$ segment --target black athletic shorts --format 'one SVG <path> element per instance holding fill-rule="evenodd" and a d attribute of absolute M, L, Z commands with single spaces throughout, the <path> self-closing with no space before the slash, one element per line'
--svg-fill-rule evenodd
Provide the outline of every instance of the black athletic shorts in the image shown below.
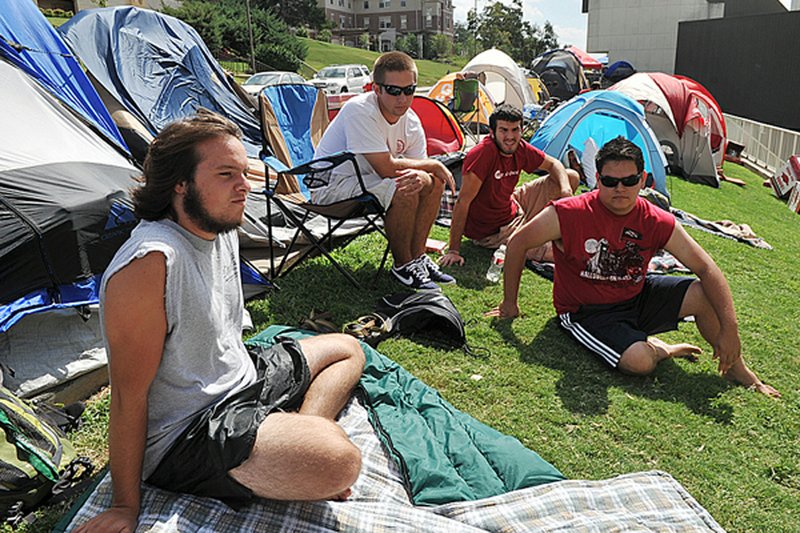
<path fill-rule="evenodd" d="M 642 293 L 632 299 L 621 303 L 583 306 L 576 312 L 563 314 L 559 316 L 561 326 L 565 329 L 579 342 L 596 354 L 606 363 L 613 368 L 617 367 L 623 352 L 634 343 L 646 340 L 649 335 L 677 329 L 679 314 L 686 292 L 695 278 L 658 275 L 647 275 Z"/>
<path fill-rule="evenodd" d="M 228 471 L 244 462 L 252 450 L 260 424 L 271 413 L 277 410 L 293 410 L 299 408 L 310 383 L 310 371 L 298 341 L 283 337 L 271 348 L 247 347 L 255 363 L 258 377 L 257 381 L 245 389 L 201 413 L 177 440 L 167 453 L 147 482 L 163 489 L 218 499 L 237 509 L 250 501 L 254 496 L 251 490 L 240 484 L 228 475 Z"/>

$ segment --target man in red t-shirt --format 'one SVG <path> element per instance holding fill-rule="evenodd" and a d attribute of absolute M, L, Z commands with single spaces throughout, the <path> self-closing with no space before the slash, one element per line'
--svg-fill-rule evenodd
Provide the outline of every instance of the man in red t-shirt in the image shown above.
<path fill-rule="evenodd" d="M 444 266 L 465 263 L 459 251 L 462 236 L 465 235 L 481 247 L 494 248 L 506 243 L 511 234 L 544 208 L 549 201 L 563 197 L 572 196 L 579 183 L 579 174 L 573 170 L 566 170 L 560 162 L 522 140 L 522 113 L 515 107 L 505 104 L 497 107 L 490 117 L 490 135 L 486 137 L 467 154 L 463 164 L 463 179 L 452 217 L 448 252 L 439 261 Z M 521 171 L 531 173 L 539 169 L 547 171 L 548 175 L 517 187 Z M 539 249 L 530 251 L 529 257 L 533 259 L 552 261 L 552 253 L 549 242 Z"/>
<path fill-rule="evenodd" d="M 685 231 L 672 215 L 637 196 L 646 180 L 642 152 L 636 145 L 619 136 L 605 145 L 597 154 L 598 190 L 578 196 L 562 199 L 551 204 L 513 235 L 508 244 L 504 269 L 504 300 L 487 315 L 513 318 L 519 314 L 518 292 L 526 251 L 552 241 L 555 263 L 553 298 L 563 328 L 612 367 L 631 374 L 646 375 L 652 373 L 659 362 L 670 357 L 682 357 L 694 360 L 701 349 L 689 344 L 670 345 L 650 335 L 676 329 L 681 318 L 693 316 L 701 334 L 713 348 L 713 357 L 719 360 L 719 371 L 727 378 L 771 397 L 780 397 L 780 392 L 759 380 L 742 359 L 737 320 L 730 289 L 724 276 L 713 260 Z M 651 256 L 662 247 L 693 271 L 699 279 L 669 276 L 645 276 Z"/>

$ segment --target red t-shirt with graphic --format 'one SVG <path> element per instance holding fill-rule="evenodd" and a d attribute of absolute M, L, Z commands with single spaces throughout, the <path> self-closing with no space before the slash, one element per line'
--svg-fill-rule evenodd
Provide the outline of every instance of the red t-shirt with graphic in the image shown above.
<path fill-rule="evenodd" d="M 491 136 L 487 136 L 468 153 L 462 167 L 463 173 L 472 172 L 481 180 L 482 184 L 478 193 L 470 205 L 464 232 L 467 237 L 476 240 L 495 234 L 503 226 L 511 222 L 517 212 L 517 204 L 511 200 L 511 196 L 518 182 L 521 170 L 530 173 L 541 167 L 546 155 L 540 150 L 523 141 L 511 157 L 503 157 Z"/>
<path fill-rule="evenodd" d="M 563 250 L 554 245 L 555 272 L 553 294 L 555 308 L 559 314 L 577 311 L 581 305 L 608 304 L 623 302 L 637 296 L 642 290 L 649 262 L 654 253 L 665 246 L 672 234 L 675 224 L 674 216 L 639 197 L 634 208 L 628 215 L 615 215 L 605 207 L 599 199 L 597 190 L 577 196 L 563 199 L 553 202 L 559 220 Z"/>

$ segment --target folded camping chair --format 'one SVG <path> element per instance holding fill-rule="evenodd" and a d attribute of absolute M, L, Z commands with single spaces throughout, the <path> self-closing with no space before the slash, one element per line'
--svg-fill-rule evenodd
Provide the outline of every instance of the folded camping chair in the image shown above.
<path fill-rule="evenodd" d="M 480 83 L 478 79 L 453 79 L 452 111 L 465 133 L 472 139 L 476 145 L 479 141 L 482 114 L 481 111 L 481 102 L 479 97 Z"/>
<path fill-rule="evenodd" d="M 276 180 L 268 179 L 264 193 L 267 197 L 267 223 L 270 246 L 270 279 L 286 274 L 314 251 L 324 255 L 355 287 L 361 287 L 356 280 L 330 253 L 334 247 L 344 247 L 357 237 L 374 230 L 386 237 L 383 227 L 385 212 L 377 198 L 367 191 L 354 155 L 348 151 L 313 160 L 314 146 L 321 137 L 327 124 L 327 105 L 324 93 L 312 86 L 300 84 L 286 84 L 267 87 L 260 92 L 259 103 L 264 143 L 262 157 L 267 173 L 271 170 L 278 175 Z M 327 185 L 332 170 L 347 161 L 351 163 L 362 192 L 354 197 L 327 205 L 311 204 L 309 189 Z M 277 266 L 273 237 L 273 203 L 296 229 Z M 316 234 L 307 226 L 318 214 L 328 222 L 323 235 Z M 356 228 L 341 237 L 335 233 L 348 221 L 357 221 Z M 310 244 L 301 251 L 297 251 L 301 234 Z M 384 268 L 389 250 L 388 240 L 378 272 Z"/>

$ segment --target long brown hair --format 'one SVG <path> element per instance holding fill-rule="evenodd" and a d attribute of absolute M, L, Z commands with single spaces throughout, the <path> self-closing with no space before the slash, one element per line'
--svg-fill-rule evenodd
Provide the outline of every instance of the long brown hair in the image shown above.
<path fill-rule="evenodd" d="M 199 158 L 195 147 L 200 143 L 214 137 L 231 136 L 241 140 L 242 133 L 239 127 L 228 119 L 201 107 L 194 116 L 172 122 L 162 130 L 150 145 L 144 163 L 143 180 L 145 185 L 133 191 L 134 210 L 137 217 L 147 220 L 157 220 L 165 218 L 176 218 L 172 205 L 175 184 L 193 181 Z"/>

